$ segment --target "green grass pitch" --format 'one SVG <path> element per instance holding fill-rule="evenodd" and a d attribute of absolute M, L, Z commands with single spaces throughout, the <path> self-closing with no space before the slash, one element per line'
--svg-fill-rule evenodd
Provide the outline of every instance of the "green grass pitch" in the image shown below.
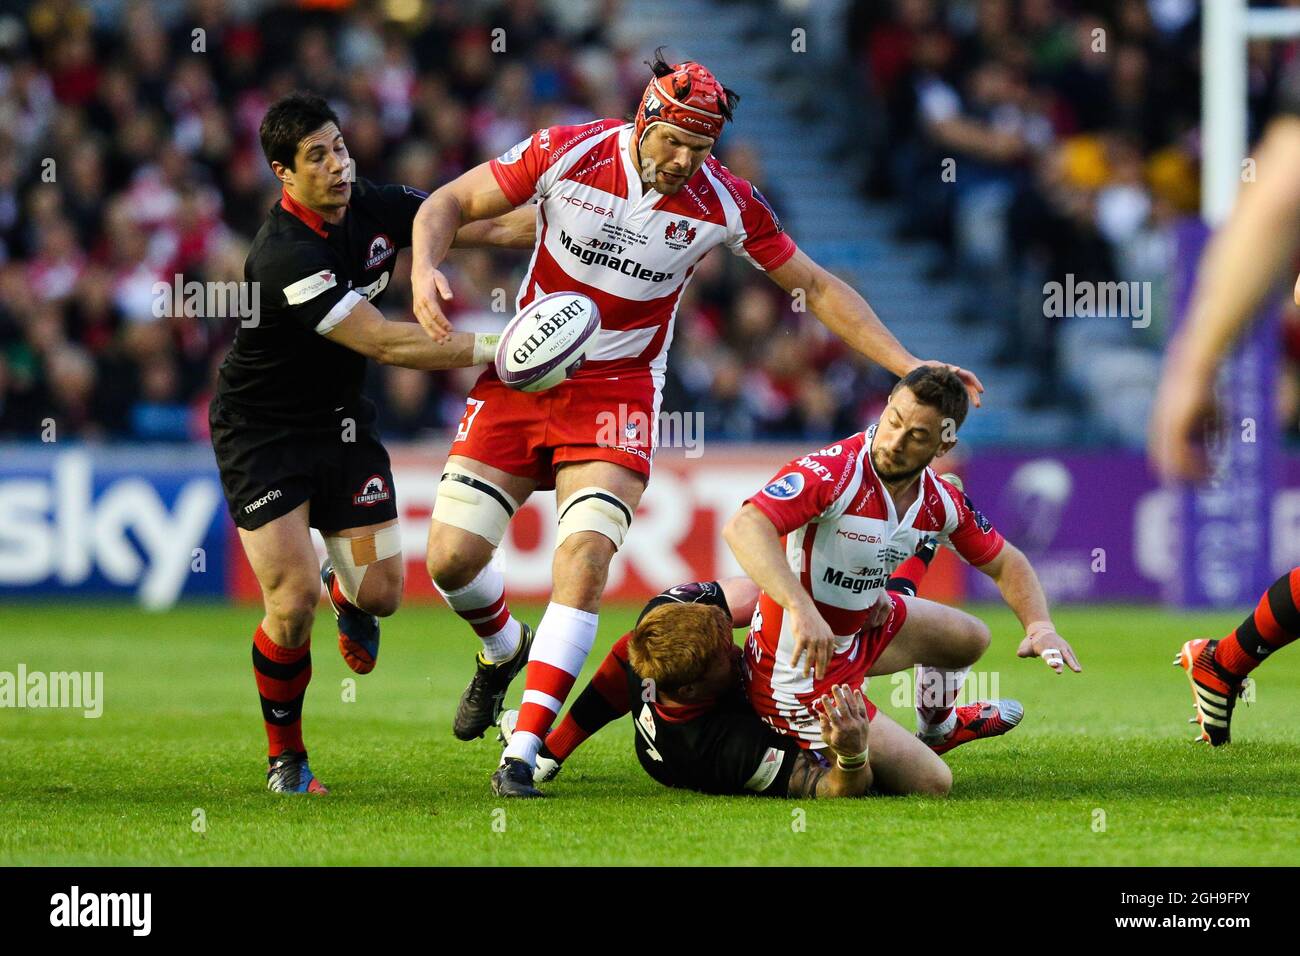
<path fill-rule="evenodd" d="M 1176 615 L 1149 608 L 1065 608 L 1055 618 L 1082 658 L 1084 674 L 1055 676 L 1042 662 L 1018 660 L 1015 620 L 1002 608 L 976 608 L 994 630 L 994 644 L 976 671 L 1027 705 L 1024 723 L 1008 737 L 963 746 L 949 755 L 956 785 L 949 799 L 895 798 L 821 802 L 707 797 L 659 787 L 639 770 L 628 720 L 605 729 L 574 755 L 544 801 L 507 804 L 490 793 L 488 778 L 500 752 L 493 738 L 462 744 L 450 734 L 450 715 L 470 672 L 474 643 L 467 628 L 442 608 L 408 607 L 386 622 L 379 668 L 356 681 L 355 702 L 342 699 L 348 671 L 336 651 L 332 617 L 323 608 L 315 628 L 314 676 L 306 701 L 306 736 L 315 772 L 334 791 L 324 799 L 275 796 L 264 790 L 264 743 L 248 651 L 257 610 L 198 604 L 152 615 L 127 606 L 10 604 L 0 608 L 0 671 L 103 671 L 105 707 L 97 720 L 66 710 L 0 709 L 0 865 L 431 864 L 577 864 L 1124 865 L 1295 864 L 1300 861 L 1300 648 L 1285 650 L 1259 670 L 1256 704 L 1238 707 L 1232 746 L 1216 751 L 1190 744 L 1190 697 L 1183 674 L 1169 664 L 1183 639 L 1226 633 L 1242 615 Z M 635 616 L 633 608 L 609 608 L 586 674 Z M 910 709 L 891 706 L 891 679 L 876 678 L 870 696 L 911 728 Z M 524 618 L 536 621 L 538 608 L 518 606 Z"/>

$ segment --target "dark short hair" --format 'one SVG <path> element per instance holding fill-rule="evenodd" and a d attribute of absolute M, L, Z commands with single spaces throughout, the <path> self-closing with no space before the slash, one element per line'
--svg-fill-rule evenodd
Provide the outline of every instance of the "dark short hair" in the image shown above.
<path fill-rule="evenodd" d="M 937 408 L 942 418 L 952 420 L 955 428 L 960 428 L 969 410 L 969 398 L 965 385 L 956 373 L 944 366 L 922 365 L 914 369 L 901 378 L 891 391 L 891 397 L 902 387 L 907 387 L 921 404 Z"/>
<path fill-rule="evenodd" d="M 268 163 L 277 162 L 292 170 L 299 143 L 307 136 L 331 122 L 339 126 L 338 116 L 322 96 L 309 92 L 295 91 L 279 99 L 269 108 L 260 125 L 259 134 L 261 145 Z"/>

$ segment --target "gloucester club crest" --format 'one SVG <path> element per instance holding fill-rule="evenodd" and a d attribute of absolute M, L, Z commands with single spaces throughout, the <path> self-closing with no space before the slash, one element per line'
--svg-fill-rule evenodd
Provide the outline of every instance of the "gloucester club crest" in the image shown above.
<path fill-rule="evenodd" d="M 668 225 L 665 231 L 665 244 L 676 251 L 686 248 L 696 238 L 696 229 L 690 225 L 686 219 L 681 219 Z"/>

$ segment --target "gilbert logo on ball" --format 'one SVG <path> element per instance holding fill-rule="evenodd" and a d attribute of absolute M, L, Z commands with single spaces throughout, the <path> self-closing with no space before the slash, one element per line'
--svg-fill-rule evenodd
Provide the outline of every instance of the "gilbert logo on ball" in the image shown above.
<path fill-rule="evenodd" d="M 496 354 L 495 369 L 502 382 L 508 386 L 525 392 L 538 392 L 554 387 L 576 373 L 590 353 L 600 328 L 599 307 L 588 297 L 579 293 L 561 292 L 541 297 L 522 309 L 510 322 L 502 334 Z"/>

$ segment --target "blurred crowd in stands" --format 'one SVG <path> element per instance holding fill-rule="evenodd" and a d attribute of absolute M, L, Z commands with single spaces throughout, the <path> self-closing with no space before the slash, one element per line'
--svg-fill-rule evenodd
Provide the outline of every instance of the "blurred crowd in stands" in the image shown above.
<path fill-rule="evenodd" d="M 547 125 L 630 115 L 647 78 L 645 36 L 628 31 L 618 0 L 409 0 L 41 0 L 0 15 L 0 438 L 37 439 L 47 419 L 65 436 L 181 442 L 206 438 L 206 403 L 237 319 L 158 315 L 157 283 L 240 281 L 246 249 L 279 191 L 257 145 L 257 127 L 269 102 L 296 87 L 325 93 L 338 112 L 360 176 L 433 188 Z M 969 294 L 963 321 L 996 324 L 1003 343 L 996 360 L 1036 370 L 1033 404 L 1073 404 L 1077 388 L 1112 390 L 1131 366 L 1144 381 L 1163 339 L 1172 223 L 1198 209 L 1199 5 L 1193 0 L 844 0 L 847 73 L 880 119 L 861 153 L 865 189 L 904 205 L 902 239 L 936 241 L 946 249 L 942 278 L 962 277 Z M 700 264 L 680 307 L 664 409 L 702 411 L 709 439 L 828 438 L 858 428 L 887 395 L 891 378 L 847 352 L 746 263 L 717 249 Z M 1116 341 L 1115 361 L 1076 362 L 1062 321 L 1043 314 L 1043 284 L 1067 276 L 1093 281 L 1155 279 L 1152 327 Z M 368 388 L 389 438 L 433 438 L 457 422 L 474 370 L 434 374 L 373 367 Z M 458 326 L 482 331 L 504 325 L 528 256 L 518 252 L 465 251 L 449 260 Z M 1268 115 L 1278 74 L 1294 57 L 1296 43 L 1262 43 L 1251 46 L 1249 92 L 1255 124 Z M 766 181 L 761 165 L 762 144 L 724 136 L 719 157 L 762 188 L 780 213 L 785 184 Z M 391 319 L 410 319 L 408 273 L 403 263 L 382 306 Z M 505 52 L 493 51 L 495 28 L 504 29 Z M 1286 351 L 1300 357 L 1300 334 L 1292 333 Z"/>
<path fill-rule="evenodd" d="M 1200 26 L 1197 0 L 858 0 L 848 28 L 861 84 L 887 116 L 866 175 L 872 193 L 901 199 L 908 208 L 905 237 L 935 240 L 945 245 L 948 265 L 971 286 L 965 321 L 1000 325 L 999 362 L 1029 364 L 1040 375 L 1031 402 L 1075 404 L 1080 397 L 1071 384 L 1109 391 L 1105 362 L 1080 364 L 1060 319 L 1044 314 L 1044 282 L 1150 280 L 1155 301 L 1152 326 L 1101 348 L 1149 378 L 1170 314 L 1168 271 L 1175 223 L 1199 210 Z M 1296 58 L 1297 42 L 1258 42 L 1250 45 L 1248 84 L 1252 142 L 1271 110 L 1279 75 Z M 950 158 L 951 188 L 933 188 Z M 1300 357 L 1293 331 L 1286 335 L 1292 362 Z M 1295 403 L 1288 398 L 1290 428 L 1294 431 Z M 1146 357 L 1132 354 L 1135 342 L 1146 348 Z M 988 302 L 1010 304 L 991 312 Z"/>
<path fill-rule="evenodd" d="M 504 151 L 539 127 L 630 114 L 645 87 L 648 51 L 624 31 L 617 0 L 582 2 L 431 0 L 401 4 L 335 0 L 44 0 L 0 18 L 0 438 L 37 440 L 49 420 L 62 438 L 197 442 L 206 437 L 206 403 L 238 318 L 161 316 L 157 283 L 241 281 L 246 250 L 280 191 L 260 152 L 256 130 L 268 103 L 296 87 L 317 90 L 336 108 L 359 176 L 431 188 Z M 844 355 L 751 266 L 721 249 L 703 262 L 682 303 L 665 409 L 703 410 L 710 439 L 822 435 L 853 429 L 859 403 L 889 387 L 887 378 Z M 475 370 L 430 374 L 375 366 L 367 386 L 387 438 L 434 438 L 457 422 Z M 509 317 L 527 253 L 464 251 L 449 259 L 457 326 L 475 331 L 502 327 Z M 766 188 L 754 148 L 724 137 L 720 157 Z M 409 269 L 404 262 L 381 306 L 390 319 L 410 319 Z"/>

